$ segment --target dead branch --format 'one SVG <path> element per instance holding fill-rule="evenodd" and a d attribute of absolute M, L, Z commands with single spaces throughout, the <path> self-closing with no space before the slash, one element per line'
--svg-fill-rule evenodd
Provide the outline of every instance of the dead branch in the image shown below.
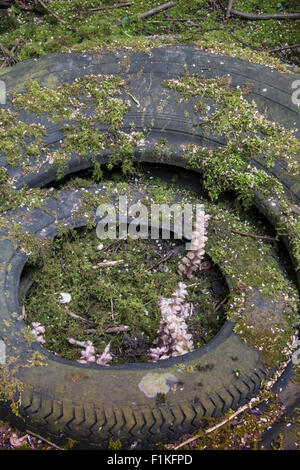
<path fill-rule="evenodd" d="M 226 13 L 226 18 L 227 20 L 230 16 L 232 8 L 234 1 L 235 0 L 229 0 Z"/>
<path fill-rule="evenodd" d="M 52 442 L 46 439 L 40 435 L 28 430 L 26 430 L 26 434 L 27 433 L 45 442 L 54 448 L 58 450 L 64 451 L 65 449 L 61 447 L 58 446 Z"/>
<path fill-rule="evenodd" d="M 111 9 L 119 8 L 129 6 L 133 4 L 133 2 L 126 2 L 124 3 L 115 4 L 108 6 L 98 7 L 94 8 L 90 8 L 90 10 L 91 12 L 95 12 L 104 10 Z"/>
<path fill-rule="evenodd" d="M 235 36 L 232 32 L 228 31 L 232 38 L 241 43 L 244 47 L 248 47 L 253 50 L 262 52 L 263 50 L 264 49 L 245 42 L 239 38 Z"/>
<path fill-rule="evenodd" d="M 233 419 L 234 418 L 246 410 L 250 408 L 249 404 L 248 404 L 241 407 L 240 408 L 228 418 L 225 419 L 221 422 L 209 429 L 204 432 L 205 436 L 206 435 L 214 431 Z M 193 442 L 203 435 L 203 432 L 201 432 L 192 437 L 173 448 L 175 450 L 177 450 L 182 447 Z"/>
<path fill-rule="evenodd" d="M 163 263 L 170 259 L 174 254 L 174 251 L 172 251 L 169 253 L 159 261 L 153 265 L 148 268 L 147 267 L 147 271 L 149 271 Z"/>
<path fill-rule="evenodd" d="M 97 263 L 97 266 L 102 267 L 106 267 L 115 266 L 115 265 L 124 263 L 124 260 L 120 259 L 122 260 L 112 261 L 108 261 Z"/>
<path fill-rule="evenodd" d="M 219 310 L 224 303 L 225 303 L 229 296 L 228 294 L 220 303 L 216 306 L 215 311 Z"/>
<path fill-rule="evenodd" d="M 18 45 L 18 41 L 15 46 L 14 46 L 10 52 L 5 46 L 0 43 L 0 51 L 4 54 L 5 58 L 0 68 L 1 69 L 13 64 L 17 63 L 17 60 L 14 54 Z"/>
<path fill-rule="evenodd" d="M 42 7 L 45 11 L 52 16 L 59 22 L 65 26 L 66 28 L 75 32 L 77 32 L 77 29 L 67 24 L 66 21 L 61 18 L 47 6 L 43 0 L 36 0 Z"/>
<path fill-rule="evenodd" d="M 231 14 L 242 18 L 248 20 L 261 20 L 276 19 L 280 20 L 280 19 L 284 20 L 285 19 L 299 19 L 300 17 L 300 13 L 288 13 L 280 14 L 282 13 L 276 14 L 255 14 L 243 12 L 238 11 L 234 9 L 231 9 L 230 12 Z"/>
<path fill-rule="evenodd" d="M 273 48 L 274 49 L 270 49 L 266 52 L 279 52 L 285 50 L 291 49 L 300 48 L 300 42 L 299 44 L 289 45 L 281 47 Z"/>
<path fill-rule="evenodd" d="M 176 4 L 172 1 L 171 1 L 164 4 L 150 10 L 146 12 L 140 14 L 139 17 L 142 20 L 159 13 L 174 6 Z"/>
<path fill-rule="evenodd" d="M 199 17 L 192 17 L 190 18 L 164 18 L 160 20 L 154 20 L 150 22 L 152 23 L 171 22 L 188 22 L 194 20 L 199 20 Z"/>
<path fill-rule="evenodd" d="M 78 315 L 71 311 L 67 311 L 67 314 L 71 317 L 75 319 L 83 321 L 83 322 L 93 326 L 95 326 L 95 323 L 85 318 Z"/>
<path fill-rule="evenodd" d="M 126 332 L 129 330 L 129 326 L 123 325 L 122 325 L 115 327 L 111 327 L 105 328 L 104 327 L 103 332 L 100 336 L 107 333 L 114 333 L 118 334 L 119 333 Z M 96 329 L 88 329 L 83 331 L 86 334 L 94 334 L 98 333 L 98 330 Z"/>
<path fill-rule="evenodd" d="M 245 237 L 249 237 L 257 239 L 262 239 L 272 241 L 276 241 L 276 239 L 272 237 L 266 236 L 262 236 L 256 235 L 252 233 L 245 233 L 237 230 L 233 230 L 233 228 L 231 231 L 232 233 L 240 235 Z"/>

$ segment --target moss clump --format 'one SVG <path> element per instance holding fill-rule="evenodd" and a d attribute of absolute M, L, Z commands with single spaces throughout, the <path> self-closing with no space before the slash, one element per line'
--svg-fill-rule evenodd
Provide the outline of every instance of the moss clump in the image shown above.
<path fill-rule="evenodd" d="M 47 113 L 50 120 L 61 124 L 61 129 L 65 137 L 58 149 L 48 153 L 46 162 L 57 167 L 58 178 L 62 177 L 72 155 L 76 153 L 79 158 L 85 158 L 89 155 L 93 155 L 96 176 L 101 177 L 101 169 L 96 157 L 106 150 L 111 153 L 108 163 L 109 170 L 115 165 L 121 164 L 124 173 L 133 172 L 133 164 L 134 148 L 141 144 L 144 137 L 141 132 L 133 132 L 129 135 L 120 130 L 124 116 L 130 108 L 130 101 L 124 98 L 126 91 L 125 82 L 119 76 L 105 75 L 89 75 L 77 79 L 71 84 L 63 84 L 54 90 L 47 88 L 42 89 L 36 81 L 27 81 L 25 93 L 14 95 L 13 103 L 16 109 L 23 109 L 38 114 Z M 103 129 L 98 129 L 100 122 Z"/>
<path fill-rule="evenodd" d="M 122 444 L 120 440 L 118 439 L 115 441 L 112 439 L 109 440 L 108 449 L 111 450 L 121 450 L 122 448 Z"/>
<path fill-rule="evenodd" d="M 16 373 L 18 369 L 18 366 L 15 366 L 11 363 L 15 362 L 11 359 L 9 364 L 0 365 L 0 403 L 2 401 L 9 402 L 12 411 L 16 416 L 20 416 L 19 409 L 21 402 L 21 394 L 24 387 L 23 383 L 16 377 Z"/>
<path fill-rule="evenodd" d="M 45 131 L 43 126 L 39 124 L 29 124 L 17 120 L 17 115 L 9 110 L 5 111 L 0 107 L 0 130 L 1 150 L 6 156 L 7 163 L 12 166 L 23 165 L 29 165 L 30 157 L 37 159 L 40 153 L 43 149 L 44 140 L 43 139 Z M 2 168 L 1 175 L 1 184 L 5 179 L 5 170 Z"/>
<path fill-rule="evenodd" d="M 298 179 L 300 168 L 300 145 L 298 140 L 294 137 L 292 132 L 279 125 L 269 121 L 265 115 L 260 114 L 254 101 L 250 102 L 245 98 L 249 92 L 249 87 L 231 88 L 231 77 L 227 75 L 214 79 L 206 79 L 198 75 L 187 75 L 183 77 L 167 81 L 163 84 L 168 88 L 176 90 L 183 102 L 200 96 L 205 105 L 202 115 L 202 125 L 205 133 L 212 135 L 222 135 L 226 141 L 225 145 L 214 150 L 198 147 L 194 145 L 184 146 L 184 157 L 189 168 L 201 170 L 203 174 L 203 183 L 211 199 L 215 200 L 223 193 L 227 191 L 235 191 L 237 198 L 247 209 L 253 201 L 255 192 L 259 192 L 274 205 L 278 205 L 281 213 L 277 228 L 278 234 L 288 235 L 290 240 L 295 258 L 300 267 L 300 234 L 299 211 L 294 205 L 288 204 L 284 196 L 283 185 L 267 170 L 259 170 L 254 162 L 262 163 L 266 168 L 271 170 L 276 161 L 283 165 L 282 177 L 288 176 L 292 181 Z M 203 111 L 203 107 L 196 102 L 195 107 L 195 112 Z M 214 109 L 208 115 L 206 102 Z"/>
<path fill-rule="evenodd" d="M 257 106 L 252 100 L 250 104 L 246 97 L 250 90 L 249 86 L 235 88 L 231 86 L 231 77 L 227 75 L 213 79 L 206 79 L 201 76 L 187 74 L 183 77 L 164 82 L 165 86 L 178 92 L 183 102 L 201 96 L 201 101 L 196 103 L 194 109 L 196 113 L 202 112 L 202 129 L 209 135 L 222 135 L 226 140 L 226 145 L 213 151 L 205 148 L 198 148 L 194 146 L 187 147 L 185 157 L 191 168 L 200 167 L 203 171 L 204 185 L 212 199 L 216 199 L 223 191 L 234 190 L 239 198 L 248 204 L 253 197 L 253 190 L 261 191 L 265 195 L 282 196 L 282 185 L 265 171 L 257 169 L 250 161 L 256 160 L 259 155 L 267 169 L 272 168 L 277 160 L 285 163 L 285 174 L 294 178 L 300 169 L 300 162 L 299 158 L 300 148 L 299 142 L 292 133 L 281 126 L 269 121 L 265 115 L 259 113 Z M 207 112 L 212 106 L 214 111 Z"/>

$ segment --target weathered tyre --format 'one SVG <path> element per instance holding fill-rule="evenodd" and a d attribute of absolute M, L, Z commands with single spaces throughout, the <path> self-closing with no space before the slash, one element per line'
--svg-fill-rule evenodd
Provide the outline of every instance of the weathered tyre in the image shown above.
<path fill-rule="evenodd" d="M 62 434 L 80 441 L 82 445 L 106 448 L 109 440 L 120 439 L 125 449 L 137 441 L 144 448 L 153 446 L 160 441 L 167 442 L 198 428 L 203 418 L 220 416 L 230 408 L 235 409 L 253 396 L 270 373 L 263 365 L 258 350 L 246 345 L 233 330 L 234 324 L 227 322 L 213 340 L 202 348 L 179 358 L 174 358 L 154 364 L 130 364 L 111 367 L 89 366 L 64 360 L 47 352 L 37 344 L 28 345 L 22 335 L 23 324 L 18 296 L 20 277 L 27 257 L 3 234 L 0 244 L 0 336 L 6 345 L 8 365 L 3 368 L 8 387 L 16 387 L 20 405 L 20 411 L 28 428 L 57 440 Z M 191 129 L 190 120 L 185 118 L 181 104 L 171 99 L 165 112 L 158 111 L 162 92 L 162 81 L 189 72 L 200 73 L 209 78 L 230 73 L 234 85 L 254 84 L 250 97 L 256 101 L 260 109 L 268 108 L 269 118 L 289 127 L 299 127 L 299 119 L 296 106 L 291 101 L 292 82 L 298 77 L 294 74 L 282 74 L 258 65 L 227 57 L 208 54 L 189 47 L 151 50 L 151 55 L 133 52 L 125 62 L 126 53 L 94 55 L 80 54 L 55 54 L 36 61 L 27 61 L 0 75 L 5 80 L 8 91 L 21 91 L 26 79 L 33 78 L 43 85 L 72 82 L 79 76 L 93 74 L 119 74 L 130 79 L 131 90 L 140 105 L 125 116 L 123 130 L 128 131 L 130 122 L 134 122 L 136 129 L 151 127 L 144 152 L 136 152 L 136 159 L 145 162 L 156 162 L 155 144 L 162 137 L 172 144 L 172 153 L 164 155 L 164 163 L 184 167 L 187 163 L 182 157 L 182 144 L 192 143 L 213 148 L 223 144 L 222 139 L 204 137 L 200 128 Z M 55 171 L 46 161 L 34 172 L 24 175 L 20 169 L 9 167 L 3 154 L 1 164 L 6 167 L 17 189 L 26 184 L 32 187 L 44 185 L 55 179 Z M 21 218 L 27 231 L 44 236 L 55 236 L 57 232 L 52 216 L 47 211 L 35 210 L 29 214 L 22 209 L 12 214 L 14 218 Z M 274 167 L 265 169 L 281 181 L 285 189 L 287 201 L 299 206 L 300 190 L 299 181 L 290 181 L 284 176 L 284 167 L 280 161 Z M 75 192 L 67 192 L 60 202 L 51 201 L 51 210 L 55 210 L 59 220 L 71 225 L 71 210 L 78 197 Z M 262 318 L 271 309 L 278 315 L 284 316 L 284 304 L 274 304 L 272 298 L 266 298 L 258 292 L 252 297 L 254 311 Z M 275 226 L 280 209 L 259 194 L 255 194 L 255 204 Z M 43 116 L 38 119 L 46 125 L 47 142 L 49 146 L 57 144 L 62 137 L 60 130 Z M 74 155 L 69 162 L 65 173 L 71 173 L 91 166 L 92 155 L 81 161 Z M 22 119 L 33 123 L 35 116 L 21 112 Z M 284 240 L 294 261 L 291 249 L 292 239 L 286 236 Z M 96 158 L 105 164 L 108 156 L 105 152 Z M 254 163 L 257 167 L 265 168 L 259 156 Z M 9 108 L 13 105 L 9 100 L 5 107 Z M 233 372 L 238 369 L 238 376 Z"/>

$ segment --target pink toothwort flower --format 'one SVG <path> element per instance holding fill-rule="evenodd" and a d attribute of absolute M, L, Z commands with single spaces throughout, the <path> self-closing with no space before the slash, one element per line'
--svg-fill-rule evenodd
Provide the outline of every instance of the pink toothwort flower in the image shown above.
<path fill-rule="evenodd" d="M 191 249 L 183 259 L 178 268 L 178 274 L 183 277 L 191 278 L 193 273 L 197 270 L 206 251 L 204 250 L 207 239 L 206 234 L 206 230 L 210 216 L 206 214 L 203 209 L 197 211 L 196 220 L 191 241 Z"/>
<path fill-rule="evenodd" d="M 91 341 L 83 342 L 85 341 L 80 341 L 70 338 L 68 340 L 70 344 L 74 344 L 82 348 L 81 352 L 81 356 L 78 362 L 85 364 L 91 364 L 96 362 L 99 365 L 109 366 L 108 362 L 112 361 L 112 356 L 109 352 L 110 348 L 110 343 L 106 346 L 104 351 L 101 355 L 97 354 L 94 346 Z"/>
<path fill-rule="evenodd" d="M 106 366 L 110 365 L 107 363 L 110 362 L 112 360 L 112 356 L 109 352 L 110 348 L 110 342 L 105 348 L 103 353 L 102 354 L 97 356 L 97 361 L 95 362 L 99 365 Z"/>
<path fill-rule="evenodd" d="M 171 299 L 161 298 L 159 302 L 161 313 L 161 319 L 158 331 L 157 332 L 157 338 L 153 343 L 158 347 L 150 349 L 149 355 L 152 361 L 153 362 L 181 355 L 193 350 L 193 345 L 192 336 L 186 332 L 188 328 L 185 320 L 189 316 L 191 311 L 190 304 L 184 302 L 187 292 L 185 284 L 179 282 L 177 290 L 172 295 Z"/>
<path fill-rule="evenodd" d="M 36 322 L 32 322 L 31 324 L 32 330 L 31 328 L 31 332 L 35 337 L 36 339 L 39 343 L 44 344 L 45 342 L 45 340 L 42 335 L 45 333 L 45 327 L 43 327 L 40 323 Z"/>

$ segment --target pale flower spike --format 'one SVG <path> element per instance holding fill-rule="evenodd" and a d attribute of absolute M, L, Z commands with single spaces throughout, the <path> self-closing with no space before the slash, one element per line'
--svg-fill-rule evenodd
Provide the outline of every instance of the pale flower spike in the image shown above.
<path fill-rule="evenodd" d="M 158 338 L 153 342 L 158 347 L 150 349 L 150 359 L 154 362 L 176 356 L 182 355 L 193 350 L 193 346 L 192 335 L 187 333 L 188 327 L 186 321 L 187 317 L 191 314 L 191 305 L 184 302 L 187 292 L 185 284 L 180 282 L 177 289 L 172 295 L 172 299 L 161 298 L 159 302 L 161 313 L 161 319 L 159 328 L 157 332 Z M 178 272 L 181 277 L 191 278 L 193 273 L 198 269 L 205 252 L 204 248 L 207 240 L 206 234 L 206 230 L 210 216 L 206 214 L 203 208 L 197 210 L 196 219 L 191 241 L 191 248 L 178 267 Z"/>
<path fill-rule="evenodd" d="M 197 211 L 196 220 L 191 241 L 191 249 L 183 259 L 178 268 L 178 274 L 182 277 L 186 277 L 190 279 L 195 271 L 199 268 L 202 259 L 205 253 L 205 246 L 207 239 L 206 234 L 206 230 L 210 216 L 206 214 L 203 209 Z"/>
<path fill-rule="evenodd" d="M 152 361 L 153 362 L 185 354 L 193 349 L 192 335 L 187 333 L 187 325 L 185 320 L 191 313 L 190 304 L 184 302 L 187 292 L 185 284 L 179 282 L 177 290 L 172 295 L 172 299 L 162 298 L 160 299 L 159 304 L 161 312 L 161 320 L 159 328 L 157 332 L 158 336 L 154 342 L 157 346 L 156 348 L 152 348 L 149 355 Z"/>
<path fill-rule="evenodd" d="M 110 343 L 106 346 L 104 351 L 101 355 L 97 354 L 93 345 L 91 341 L 84 342 L 76 340 L 70 337 L 68 340 L 70 344 L 74 344 L 82 348 L 80 360 L 79 358 L 78 362 L 80 363 L 87 364 L 91 364 L 96 362 L 99 365 L 106 366 L 110 365 L 108 363 L 112 360 L 112 356 L 109 352 L 110 348 Z"/>
<path fill-rule="evenodd" d="M 44 344 L 45 342 L 45 338 L 44 340 L 43 335 L 45 332 L 45 327 L 43 327 L 40 323 L 36 322 L 32 322 L 31 325 L 32 329 L 31 332 L 39 343 Z"/>

